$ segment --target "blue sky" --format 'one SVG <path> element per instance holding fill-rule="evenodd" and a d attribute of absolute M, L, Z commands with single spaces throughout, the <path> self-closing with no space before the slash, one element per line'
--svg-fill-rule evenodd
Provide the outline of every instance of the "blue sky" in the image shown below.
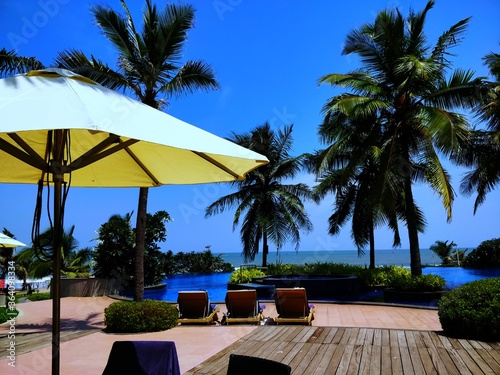
<path fill-rule="evenodd" d="M 190 33 L 184 53 L 186 59 L 201 59 L 213 66 L 221 87 L 220 91 L 183 96 L 173 99 L 166 110 L 169 114 L 223 137 L 229 136 L 231 132 L 246 132 L 267 121 L 276 129 L 285 124 L 294 124 L 294 154 L 309 152 L 322 147 L 318 140 L 317 129 L 322 119 L 321 108 L 327 99 L 342 92 L 327 86 L 318 86 L 317 78 L 329 73 L 344 73 L 360 67 L 356 57 L 340 55 L 348 31 L 372 20 L 380 9 L 398 7 L 406 16 L 409 9 L 422 10 L 427 1 L 383 1 L 363 0 L 344 2 L 325 0 L 308 1 L 276 0 L 194 0 L 190 2 L 197 9 L 195 27 Z M 119 0 L 95 1 L 67 0 L 0 1 L 0 46 L 24 56 L 35 56 L 49 67 L 60 50 L 75 48 L 97 57 L 111 65 L 116 61 L 115 51 L 93 23 L 89 8 L 91 4 L 106 4 L 120 12 L 121 8 Z M 232 230 L 232 212 L 205 219 L 204 210 L 206 206 L 229 191 L 226 184 L 164 186 L 150 190 L 148 212 L 166 210 L 174 220 L 167 224 L 168 234 L 167 241 L 161 245 L 163 250 L 184 251 L 201 251 L 209 244 L 215 253 L 240 252 L 239 228 Z M 474 197 L 464 197 L 459 192 L 460 179 L 465 170 L 448 165 L 457 194 L 451 223 L 446 222 L 446 213 L 437 197 L 426 185 L 415 185 L 417 204 L 424 210 L 427 221 L 426 233 L 420 236 L 420 248 L 427 248 L 437 240 L 452 240 L 462 248 L 474 248 L 483 240 L 500 237 L 500 193 L 498 189 L 487 196 L 486 203 L 473 215 Z M 499 52 L 500 34 L 500 3 L 496 0 L 482 0 L 475 2 L 464 0 L 439 0 L 428 16 L 426 32 L 431 46 L 442 32 L 461 19 L 472 16 L 468 30 L 461 44 L 454 48 L 454 68 L 470 68 L 480 77 L 489 74 L 480 58 L 493 51 Z M 136 210 L 138 189 L 94 189 L 72 188 L 68 197 L 65 220 L 66 228 L 75 224 L 75 236 L 82 247 L 95 245 L 96 230 L 114 214 L 123 214 Z M 30 244 L 32 220 L 36 194 L 35 186 L 0 184 L 0 229 L 7 228 L 21 241 Z M 331 214 L 333 197 L 328 197 L 319 205 L 307 204 L 307 209 L 315 229 L 309 234 L 303 233 L 299 251 L 338 250 L 354 249 L 348 225 L 337 237 L 327 235 L 327 218 Z M 392 236 L 385 228 L 376 231 L 376 248 L 391 249 Z M 128 4 L 137 26 L 141 23 L 142 0 L 129 0 Z M 296 180 L 314 185 L 314 177 L 304 174 Z M 406 230 L 402 226 L 403 248 L 407 248 Z M 295 250 L 294 244 L 287 244 L 282 250 Z M 158 6 L 164 6 L 165 0 L 155 0 Z"/>

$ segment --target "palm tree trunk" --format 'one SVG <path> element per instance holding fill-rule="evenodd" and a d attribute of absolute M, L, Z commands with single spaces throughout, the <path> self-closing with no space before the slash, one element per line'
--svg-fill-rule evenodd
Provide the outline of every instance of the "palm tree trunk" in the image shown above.
<path fill-rule="evenodd" d="M 268 242 L 266 233 L 264 231 L 263 238 L 263 252 L 262 263 L 262 267 L 267 267 L 267 263 L 268 247 Z"/>
<path fill-rule="evenodd" d="M 140 188 L 136 227 L 136 238 L 135 261 L 135 271 L 134 301 L 142 302 L 144 298 L 144 262 L 145 240 L 146 221 L 147 211 L 148 188 Z"/>
<path fill-rule="evenodd" d="M 370 244 L 370 262 L 369 269 L 374 269 L 375 267 L 375 248 L 374 229 L 373 220 L 371 220 L 370 225 L 370 240 L 369 238 Z"/>
<path fill-rule="evenodd" d="M 418 276 L 422 275 L 422 270 L 419 243 L 417 224 L 417 217 L 413 198 L 411 177 L 409 175 L 405 177 L 404 187 L 405 193 L 405 206 L 407 226 L 410 248 L 411 276 Z"/>

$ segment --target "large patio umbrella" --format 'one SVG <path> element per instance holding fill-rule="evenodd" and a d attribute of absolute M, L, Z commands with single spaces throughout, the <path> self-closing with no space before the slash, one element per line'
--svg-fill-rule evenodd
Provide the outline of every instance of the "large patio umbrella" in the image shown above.
<path fill-rule="evenodd" d="M 0 247 L 9 248 L 23 247 L 26 246 L 25 244 L 10 237 L 2 233 L 0 233 Z"/>
<path fill-rule="evenodd" d="M 0 80 L 0 182 L 22 184 L 53 185 L 54 208 L 53 217 L 54 249 L 52 291 L 53 289 L 52 374 L 59 374 L 60 314 L 59 278 L 61 263 L 60 239 L 63 228 L 63 215 L 65 196 L 62 192 L 68 185 L 86 187 L 153 187 L 165 184 L 191 184 L 243 180 L 246 173 L 268 162 L 265 157 L 106 88 L 84 77 L 63 69 L 45 69 Z"/>

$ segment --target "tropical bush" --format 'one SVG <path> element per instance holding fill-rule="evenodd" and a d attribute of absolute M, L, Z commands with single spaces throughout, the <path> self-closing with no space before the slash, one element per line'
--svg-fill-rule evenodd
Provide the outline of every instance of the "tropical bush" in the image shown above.
<path fill-rule="evenodd" d="M 169 250 L 165 255 L 166 259 L 164 269 L 165 274 L 169 275 L 172 274 L 201 273 L 230 272 L 234 271 L 234 267 L 229 262 L 225 262 L 222 258 L 222 254 L 217 255 L 217 256 L 212 253 L 210 246 L 206 246 L 204 252 L 197 252 L 193 251 L 189 252 L 180 252 L 176 254 Z"/>
<path fill-rule="evenodd" d="M 464 258 L 463 262 L 463 267 L 476 268 L 500 268 L 500 238 L 495 239 L 487 240 L 480 243 L 481 244 Z"/>
<path fill-rule="evenodd" d="M 51 299 L 50 292 L 43 292 L 39 293 L 35 293 L 23 296 L 25 298 L 31 301 L 38 301 Z"/>
<path fill-rule="evenodd" d="M 4 323 L 18 315 L 18 310 L 9 310 L 8 312 L 6 307 L 0 307 L 0 324 L 3 323 Z"/>
<path fill-rule="evenodd" d="M 428 275 L 413 276 L 411 275 L 398 277 L 391 280 L 388 285 L 391 288 L 401 291 L 429 292 L 442 291 L 446 284 L 446 281 L 441 276 L 437 275 L 427 274 Z"/>
<path fill-rule="evenodd" d="M 228 284 L 236 284 L 247 283 L 252 282 L 252 279 L 265 276 L 267 275 L 262 271 L 258 269 L 254 268 L 243 268 L 241 269 L 235 270 L 230 276 Z"/>
<path fill-rule="evenodd" d="M 177 321 L 179 313 L 175 305 L 163 301 L 149 300 L 144 300 L 143 302 L 125 301 L 121 301 L 113 303 L 104 310 L 104 321 L 106 326 L 105 331 L 111 333 L 127 333 L 154 332 L 166 330 L 177 326 Z"/>
<path fill-rule="evenodd" d="M 467 339 L 476 339 L 488 341 L 500 341 L 500 278 L 484 279 L 471 282 L 458 287 L 446 293 L 441 299 L 438 308 L 438 315 L 445 334 L 455 337 Z"/>

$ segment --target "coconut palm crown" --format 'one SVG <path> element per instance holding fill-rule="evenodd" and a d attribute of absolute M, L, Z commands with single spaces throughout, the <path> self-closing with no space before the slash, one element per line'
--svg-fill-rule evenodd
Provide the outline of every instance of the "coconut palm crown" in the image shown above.
<path fill-rule="evenodd" d="M 142 103 L 158 109 L 164 108 L 174 95 L 193 92 L 199 89 L 210 90 L 219 88 L 212 67 L 201 61 L 193 60 L 182 62 L 182 52 L 187 40 L 188 33 L 194 26 L 195 9 L 189 5 L 167 4 L 162 10 L 158 10 L 151 0 L 147 0 L 143 12 L 142 29 L 138 31 L 126 3 L 121 0 L 126 15 L 120 14 L 109 8 L 98 5 L 91 8 L 94 17 L 103 34 L 119 52 L 115 70 L 94 56 L 87 57 L 83 52 L 75 50 L 66 51 L 59 54 L 56 60 L 57 65 L 85 76 L 110 88 L 132 92 Z M 144 254 L 148 188 L 140 188 L 137 213 L 136 234 L 135 291 L 133 300 L 142 301 L 144 296 Z"/>
<path fill-rule="evenodd" d="M 380 170 L 376 184 L 381 197 L 389 193 L 396 200 L 403 196 L 404 219 L 408 232 L 412 276 L 422 274 L 418 232 L 418 214 L 413 195 L 413 185 L 417 182 L 427 183 L 441 198 L 449 221 L 452 217 L 452 205 L 455 195 L 449 175 L 439 158 L 457 153 L 469 137 L 470 127 L 466 116 L 454 111 L 460 108 L 473 109 L 479 100 L 476 88 L 482 84 L 481 78 L 473 78 L 474 73 L 466 70 L 451 70 L 450 49 L 459 43 L 467 28 L 469 18 L 461 20 L 440 35 L 433 47 L 429 46 L 424 30 L 427 14 L 434 7 L 435 1 L 429 1 L 422 12 L 410 11 L 406 18 L 396 9 L 381 11 L 374 21 L 350 32 L 347 36 L 342 54 L 355 54 L 360 57 L 362 68 L 345 74 L 329 74 L 320 78 L 319 83 L 345 88 L 352 91 L 330 98 L 325 105 L 327 113 L 343 113 L 346 117 L 358 121 L 375 118 L 372 130 L 380 135 L 379 148 Z"/>
<path fill-rule="evenodd" d="M 222 212 L 231 207 L 236 207 L 233 223 L 233 231 L 243 218 L 240 235 L 243 246 L 242 253 L 246 260 L 254 260 L 259 251 L 260 244 L 262 240 L 262 266 L 267 267 L 268 241 L 274 243 L 278 250 L 288 241 L 294 242 L 298 250 L 301 230 L 310 231 L 313 227 L 304 208 L 302 199 L 313 199 L 312 192 L 306 184 L 284 184 L 285 181 L 293 179 L 301 171 L 304 155 L 295 157 L 290 155 L 293 140 L 292 135 L 293 125 L 287 126 L 277 131 L 272 130 L 268 122 L 247 133 L 241 134 L 233 134 L 230 140 L 246 148 L 265 155 L 270 160 L 268 164 L 248 173 L 243 181 L 237 181 L 229 183 L 239 190 L 220 198 L 206 208 L 206 217 Z"/>

